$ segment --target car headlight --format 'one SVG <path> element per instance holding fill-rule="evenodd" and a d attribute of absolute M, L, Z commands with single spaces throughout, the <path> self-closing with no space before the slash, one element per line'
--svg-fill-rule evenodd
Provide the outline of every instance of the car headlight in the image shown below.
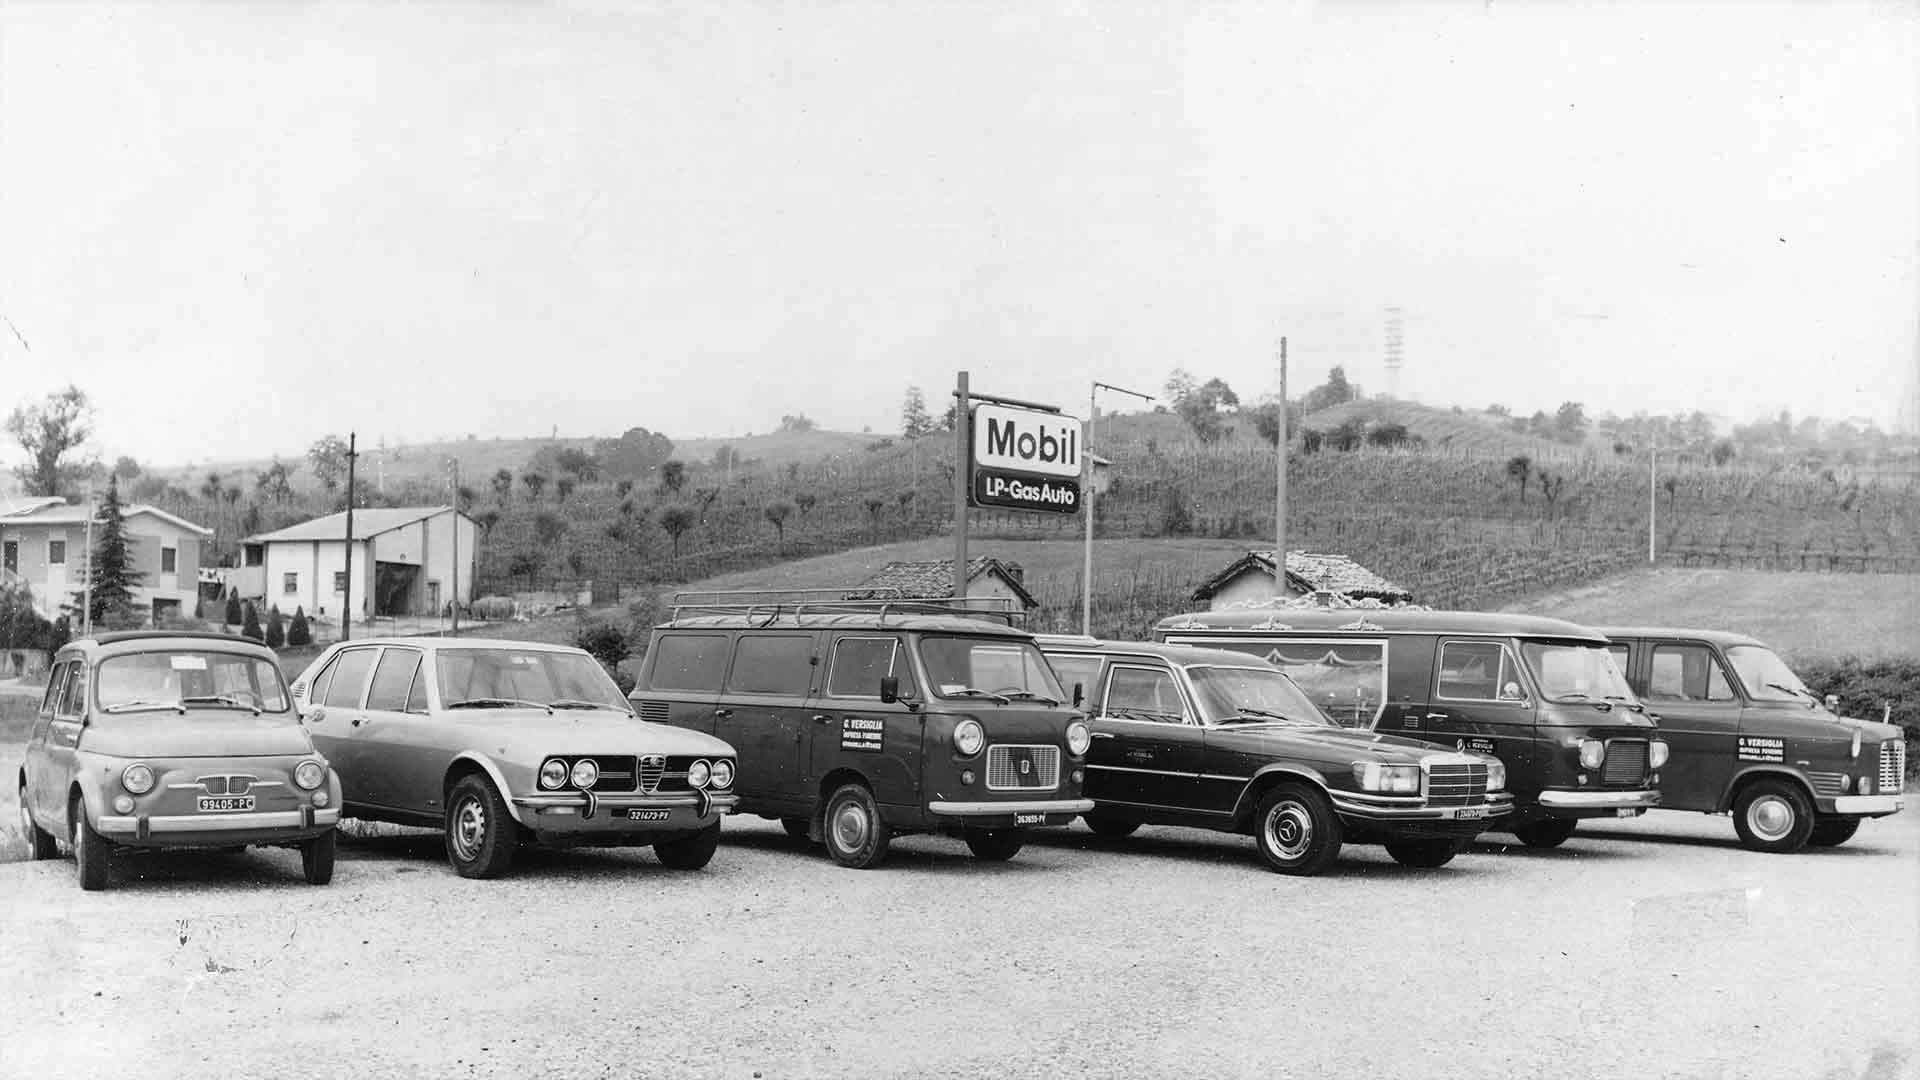
<path fill-rule="evenodd" d="M 1585 739 L 1580 742 L 1578 751 L 1579 761 L 1583 768 L 1590 770 L 1598 770 L 1604 762 L 1605 756 L 1605 744 L 1595 739 Z"/>
<path fill-rule="evenodd" d="M 294 770 L 293 778 L 297 786 L 304 790 L 311 791 L 319 788 L 326 778 L 326 768 L 319 761 L 307 760 L 299 763 Z"/>
<path fill-rule="evenodd" d="M 573 785 L 583 790 L 591 788 L 597 781 L 599 777 L 597 763 L 590 759 L 582 758 L 573 765 L 570 776 Z"/>
<path fill-rule="evenodd" d="M 1486 788 L 1490 792 L 1505 791 L 1507 780 L 1507 771 L 1504 763 L 1496 759 L 1489 762 L 1488 767 Z"/>
<path fill-rule="evenodd" d="M 967 719 L 959 722 L 954 729 L 953 739 L 956 751 L 963 756 L 969 756 L 979 753 L 984 745 L 984 732 L 982 726 L 975 720 Z"/>
<path fill-rule="evenodd" d="M 1084 723 L 1076 721 L 1069 724 L 1066 732 L 1068 747 L 1073 756 L 1082 756 L 1086 754 L 1090 745 L 1091 736 L 1090 731 Z"/>
<path fill-rule="evenodd" d="M 1390 765 L 1377 762 L 1355 762 L 1352 767 L 1356 783 L 1366 792 L 1393 794 L 1419 794 L 1421 785 L 1421 768 L 1416 765 Z"/>
<path fill-rule="evenodd" d="M 155 777 L 151 768 L 143 763 L 135 763 L 128 766 L 123 770 L 121 781 L 125 790 L 135 795 L 145 794 L 154 787 Z"/>
<path fill-rule="evenodd" d="M 560 788 L 566 783 L 569 773 L 565 762 L 559 759 L 549 759 L 542 764 L 539 773 L 539 784 L 541 788 L 551 790 Z"/>
<path fill-rule="evenodd" d="M 734 768 L 732 763 L 725 759 L 720 759 L 713 762 L 711 768 L 711 779 L 710 786 L 716 788 L 730 787 L 734 777 Z"/>
<path fill-rule="evenodd" d="M 1657 770 L 1666 765 L 1670 755 L 1670 746 L 1662 740 L 1655 740 L 1650 743 L 1649 756 L 1650 769 Z"/>
<path fill-rule="evenodd" d="M 711 767 L 706 760 L 696 760 L 689 765 L 687 775 L 687 781 L 690 787 L 700 789 L 707 787 L 711 779 Z"/>

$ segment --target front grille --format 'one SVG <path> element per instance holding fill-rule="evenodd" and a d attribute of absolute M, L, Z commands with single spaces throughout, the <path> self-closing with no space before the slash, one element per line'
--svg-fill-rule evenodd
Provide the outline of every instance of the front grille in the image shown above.
<path fill-rule="evenodd" d="M 646 755 L 639 758 L 639 767 L 640 789 L 643 793 L 652 794 L 657 790 L 665 771 L 666 759 L 665 755 Z"/>
<path fill-rule="evenodd" d="M 635 779 L 634 757 L 622 755 L 609 756 L 583 755 L 582 758 L 591 758 L 599 768 L 599 775 L 592 789 L 598 793 L 619 793 L 635 791 Z"/>
<path fill-rule="evenodd" d="M 1487 790 L 1488 768 L 1483 764 L 1436 764 L 1428 767 L 1427 792 L 1429 806 L 1458 806 L 1478 804 L 1484 800 Z"/>
<path fill-rule="evenodd" d="M 1648 762 L 1648 741 L 1621 739 L 1607 741 L 1601 775 L 1602 784 L 1640 786 L 1646 781 Z"/>
<path fill-rule="evenodd" d="M 1906 749 L 1903 740 L 1898 738 L 1882 743 L 1879 758 L 1879 782 L 1878 789 L 1880 793 L 1900 793 L 1904 788 L 1906 761 Z"/>
<path fill-rule="evenodd" d="M 1846 779 L 1844 774 L 1832 772 L 1808 772 L 1815 795 L 1834 796 L 1846 794 Z"/>
<path fill-rule="evenodd" d="M 987 763 L 987 786 L 989 790 L 1052 790 L 1058 786 L 1060 752 L 1058 746 L 1040 745 L 995 745 L 988 748 Z"/>
<path fill-rule="evenodd" d="M 233 776 L 207 776 L 199 778 L 199 782 L 205 793 L 211 796 L 238 796 L 248 794 L 256 778 L 249 775 L 237 775 Z"/>
<path fill-rule="evenodd" d="M 659 723 L 668 723 L 670 714 L 668 702 L 660 701 L 644 701 L 640 703 L 639 714 L 641 720 Z"/>

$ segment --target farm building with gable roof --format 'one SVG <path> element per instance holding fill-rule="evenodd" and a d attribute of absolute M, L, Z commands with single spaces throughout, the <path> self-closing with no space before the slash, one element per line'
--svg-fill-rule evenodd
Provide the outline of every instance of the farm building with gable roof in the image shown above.
<path fill-rule="evenodd" d="M 1412 592 L 1341 555 L 1288 551 L 1286 558 L 1286 593 L 1290 596 L 1309 596 L 1321 592 L 1352 599 L 1377 600 L 1387 604 L 1402 604 L 1412 602 Z M 1275 570 L 1273 550 L 1251 551 L 1208 579 L 1193 592 L 1193 600 L 1206 602 L 1214 610 L 1271 600 Z"/>

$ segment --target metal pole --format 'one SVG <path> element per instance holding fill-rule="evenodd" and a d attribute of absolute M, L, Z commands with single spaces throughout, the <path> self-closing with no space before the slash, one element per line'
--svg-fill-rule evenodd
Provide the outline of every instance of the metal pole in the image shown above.
<path fill-rule="evenodd" d="M 1100 384 L 1095 382 L 1090 385 L 1088 414 L 1084 424 L 1084 433 L 1082 443 L 1083 467 L 1082 471 L 1085 526 L 1085 538 L 1083 563 L 1082 634 L 1091 636 L 1091 609 L 1094 520 L 1094 471 L 1092 449 L 1093 434 L 1097 413 L 1096 394 Z"/>
<path fill-rule="evenodd" d="M 461 517 L 459 486 L 459 463 L 456 458 L 452 463 L 453 468 L 452 483 L 452 504 L 454 512 L 452 523 L 452 556 L 452 597 L 451 601 L 452 625 L 452 636 L 458 636 L 460 591 L 459 586 L 459 536 Z"/>
<path fill-rule="evenodd" d="M 350 432 L 348 458 L 347 504 L 346 508 L 344 564 L 345 574 L 341 628 L 341 641 L 349 640 L 351 635 L 353 582 L 352 561 L 353 526 L 353 509 L 355 489 L 355 468 L 357 457 L 357 434 Z"/>
<path fill-rule="evenodd" d="M 85 525 L 85 546 L 86 560 L 83 581 L 83 637 L 91 636 L 91 598 L 94 555 L 93 550 L 93 541 L 94 497 L 92 483 L 90 479 L 85 489 L 87 511 Z"/>
<path fill-rule="evenodd" d="M 1287 481 L 1289 442 L 1287 407 L 1287 339 L 1283 336 L 1280 340 L 1279 365 L 1279 379 L 1280 385 L 1276 447 L 1277 474 L 1276 497 L 1276 529 L 1274 599 L 1283 599 L 1286 595 L 1286 550 Z"/>
<path fill-rule="evenodd" d="M 953 597 L 965 603 L 967 580 L 968 541 L 968 501 L 971 466 L 969 373 L 963 370 L 958 372 L 955 395 L 957 404 L 955 431 L 954 494 L 954 533 L 955 561 L 953 571 Z"/>
<path fill-rule="evenodd" d="M 1652 443 L 1650 447 L 1649 480 L 1649 521 L 1648 544 L 1648 560 L 1650 564 L 1656 562 L 1655 540 L 1656 532 L 1657 498 L 1656 490 L 1657 486 L 1656 477 L 1657 443 Z"/>

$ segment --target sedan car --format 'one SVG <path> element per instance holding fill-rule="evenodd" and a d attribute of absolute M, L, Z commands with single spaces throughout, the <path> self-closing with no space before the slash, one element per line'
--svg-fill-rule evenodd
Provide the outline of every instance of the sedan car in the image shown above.
<path fill-rule="evenodd" d="M 1482 754 L 1450 751 L 1393 735 L 1337 727 L 1281 670 L 1245 653 L 1166 644 L 1098 641 L 1090 637 L 1042 635 L 1038 644 L 1062 679 L 1093 714 L 1086 792 L 1096 806 L 1084 819 L 1096 834 L 1122 838 L 1147 823 L 1250 833 L 1268 868 L 1284 874 L 1315 875 L 1332 865 L 1344 843 L 1379 843 L 1398 862 L 1413 867 L 1438 868 L 1512 809 L 1501 761 Z"/>
<path fill-rule="evenodd" d="M 229 635 L 170 632 L 105 633 L 72 642 L 58 651 L 19 774 L 20 817 L 30 859 L 49 859 L 57 855 L 56 836 L 65 837 L 75 855 L 80 887 L 89 891 L 107 888 L 115 851 L 122 848 L 230 848 L 265 844 L 299 849 L 306 881 L 320 886 L 331 881 L 342 792 L 339 779 L 301 726 L 272 651 L 248 639 Z"/>
<path fill-rule="evenodd" d="M 669 867 L 695 870 L 708 864 L 718 844 L 722 816 L 734 808 L 735 753 L 729 744 L 710 735 L 640 720 L 603 666 L 581 649 L 547 644 L 482 639 L 380 638 L 334 643 L 295 680 L 292 693 L 316 746 L 334 760 L 341 772 L 346 816 L 442 829 L 449 862 L 462 877 L 492 878 L 508 871 L 520 844 L 647 846 Z"/>

